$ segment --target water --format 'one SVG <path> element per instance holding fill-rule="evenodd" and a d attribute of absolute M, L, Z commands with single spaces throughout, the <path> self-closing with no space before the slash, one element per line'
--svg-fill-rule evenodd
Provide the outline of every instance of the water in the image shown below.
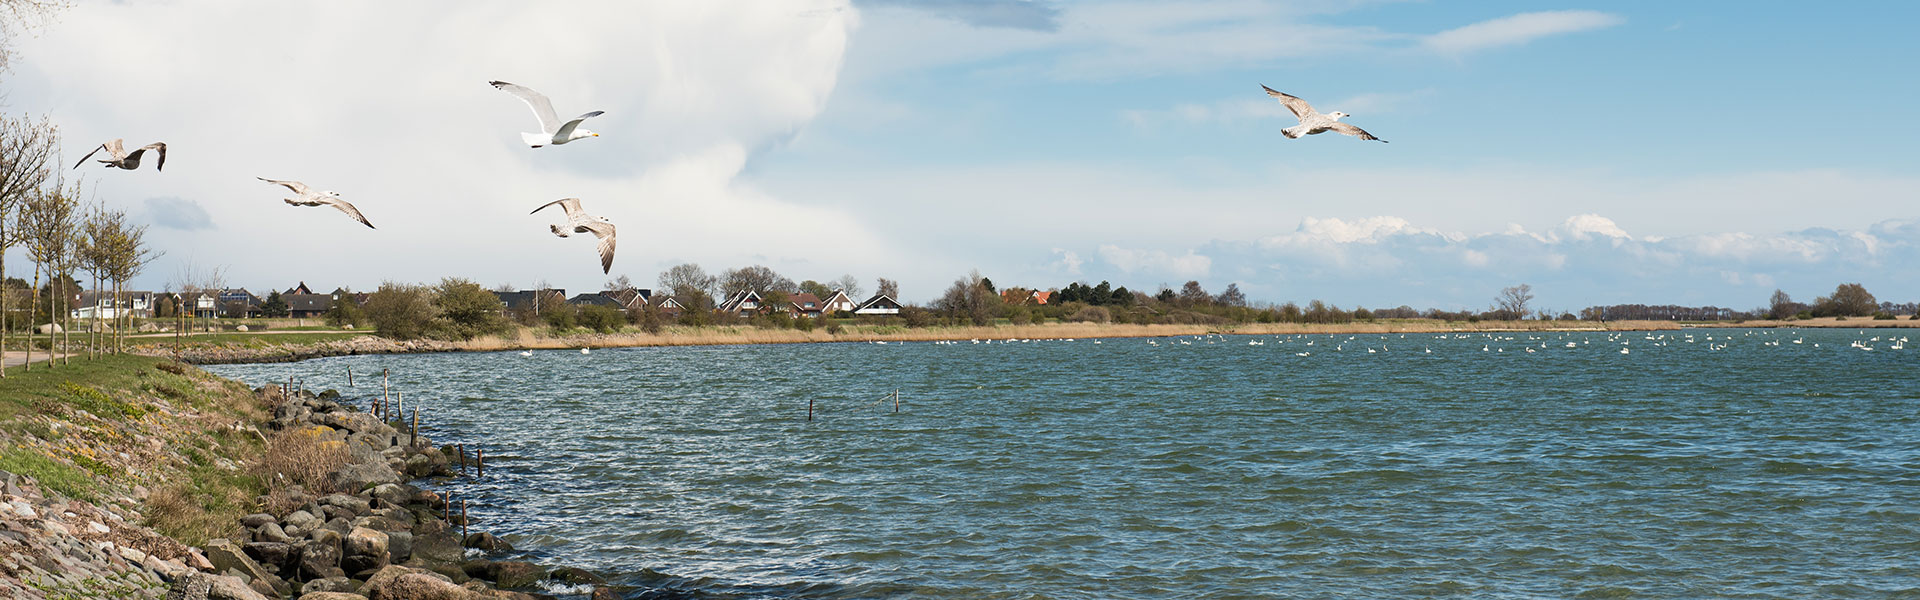
<path fill-rule="evenodd" d="M 475 520 L 539 560 L 587 567 L 638 587 L 633 597 L 752 598 L 1198 598 L 1462 597 L 1481 598 L 1920 598 L 1920 428 L 1916 428 L 1920 349 L 1896 349 L 1899 331 L 1694 330 L 1677 332 L 1267 336 L 971 343 L 781 345 L 491 353 L 337 357 L 293 364 L 213 366 L 210 370 L 258 385 L 296 375 L 315 387 L 377 395 L 383 367 L 438 440 L 485 445 L 490 476 L 443 484 L 475 502 Z M 900 389 L 900 413 L 882 395 Z M 344 388 L 349 365 L 360 387 Z"/>

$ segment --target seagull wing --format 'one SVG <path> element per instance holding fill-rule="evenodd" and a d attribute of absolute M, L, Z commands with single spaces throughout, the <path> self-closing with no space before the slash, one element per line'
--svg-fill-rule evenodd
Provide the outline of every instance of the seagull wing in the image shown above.
<path fill-rule="evenodd" d="M 604 273 L 610 273 L 610 268 L 614 256 L 616 244 L 616 229 L 613 224 L 599 221 L 594 221 L 581 225 L 597 236 L 599 240 L 597 247 L 600 255 Z"/>
<path fill-rule="evenodd" d="M 304 183 L 293 181 L 273 180 L 260 177 L 256 178 L 269 183 L 283 186 L 303 197 L 310 195 L 312 193 L 310 188 Z"/>
<path fill-rule="evenodd" d="M 101 150 L 106 148 L 105 144 L 102 144 L 91 151 L 79 161 L 78 161 L 74 167 L 76 169 L 83 164 L 95 154 Z"/>
<path fill-rule="evenodd" d="M 493 81 L 489 83 L 498 89 L 514 95 L 529 105 L 540 125 L 542 132 L 550 134 L 557 132 L 562 125 L 550 101 L 545 95 L 524 86 L 500 81 Z"/>
<path fill-rule="evenodd" d="M 116 160 L 124 159 L 127 155 L 123 147 L 123 139 L 115 139 L 103 145 Z"/>
<path fill-rule="evenodd" d="M 1332 130 L 1347 135 L 1354 136 L 1362 140 L 1375 140 L 1387 143 L 1386 140 L 1382 140 L 1355 126 L 1349 124 L 1336 122 L 1328 128 Z"/>
<path fill-rule="evenodd" d="M 533 210 L 528 214 L 533 214 L 550 206 L 556 205 L 560 205 L 570 220 L 576 215 L 582 213 L 579 198 L 566 198 L 548 203 Z"/>
<path fill-rule="evenodd" d="M 163 142 L 155 142 L 138 149 L 135 154 L 150 149 L 156 151 L 157 157 L 156 171 L 163 170 L 166 157 L 166 144 Z"/>
<path fill-rule="evenodd" d="M 1267 94 L 1276 98 L 1284 105 L 1298 118 L 1303 119 L 1316 113 L 1309 103 L 1300 98 L 1274 90 L 1266 86 L 1262 85 Z"/>
<path fill-rule="evenodd" d="M 371 224 L 356 207 L 346 201 L 330 198 L 324 198 L 319 202 L 332 206 L 372 229 L 375 228 Z"/>
<path fill-rule="evenodd" d="M 604 111 L 594 111 L 582 115 L 566 123 L 560 127 L 555 137 L 563 139 L 571 138 L 574 130 L 586 119 L 601 115 Z"/>

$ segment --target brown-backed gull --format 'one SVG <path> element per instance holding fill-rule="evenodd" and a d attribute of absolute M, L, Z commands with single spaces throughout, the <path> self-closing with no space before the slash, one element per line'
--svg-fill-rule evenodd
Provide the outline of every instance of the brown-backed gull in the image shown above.
<path fill-rule="evenodd" d="M 258 177 L 256 178 L 271 184 L 284 186 L 298 195 L 298 199 L 282 199 L 286 204 L 298 206 L 319 206 L 324 205 L 331 206 L 341 211 L 370 228 L 374 228 L 356 207 L 341 199 L 340 194 L 333 191 L 315 191 L 304 183 L 293 181 L 274 180 Z"/>
<path fill-rule="evenodd" d="M 1299 120 L 1300 124 L 1282 130 L 1283 135 L 1289 138 L 1299 138 L 1305 135 L 1317 134 L 1330 130 L 1362 139 L 1386 142 L 1353 125 L 1339 122 L 1337 120 L 1351 115 L 1337 111 L 1325 114 L 1319 113 L 1307 102 L 1300 98 L 1274 90 L 1266 86 L 1262 85 L 1267 94 L 1276 98 L 1292 112 Z"/>
<path fill-rule="evenodd" d="M 550 225 L 551 231 L 558 237 L 569 237 L 571 233 L 593 233 L 598 239 L 598 250 L 603 268 L 603 273 L 610 273 L 610 267 L 614 257 L 616 242 L 616 227 L 603 217 L 588 215 L 582 210 L 579 198 L 566 198 L 548 203 L 533 210 L 529 214 L 536 213 L 550 206 L 560 205 L 566 213 L 567 221 L 564 225 Z"/>
<path fill-rule="evenodd" d="M 133 170 L 138 169 L 143 153 L 148 150 L 154 150 L 157 154 L 156 171 L 163 170 L 166 154 L 166 144 L 162 142 L 152 143 L 134 150 L 130 153 L 123 150 L 123 139 L 115 139 L 98 146 L 75 164 L 76 169 L 101 150 L 106 150 L 110 156 L 97 161 L 108 167 L 116 167 L 127 170 Z"/>

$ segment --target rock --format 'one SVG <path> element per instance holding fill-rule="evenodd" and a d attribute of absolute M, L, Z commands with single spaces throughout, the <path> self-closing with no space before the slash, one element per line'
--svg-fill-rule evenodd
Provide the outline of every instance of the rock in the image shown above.
<path fill-rule="evenodd" d="M 50 323 L 35 327 L 35 332 L 39 334 L 61 333 L 65 331 L 60 325 Z"/>
<path fill-rule="evenodd" d="M 310 594 L 329 592 L 339 593 L 344 592 L 355 592 L 362 587 L 362 583 L 358 581 L 344 577 L 331 577 L 308 581 L 300 590 L 303 598 Z"/>
<path fill-rule="evenodd" d="M 533 586 L 541 580 L 547 578 L 547 572 L 542 568 L 532 563 L 521 561 L 502 561 L 493 563 L 489 569 L 490 577 L 499 588 L 521 588 Z"/>
<path fill-rule="evenodd" d="M 412 548 L 413 556 L 433 562 L 450 564 L 460 562 L 464 557 L 464 550 L 456 533 L 448 529 L 439 532 L 419 534 L 414 537 Z"/>
<path fill-rule="evenodd" d="M 370 490 L 370 496 L 379 502 L 383 507 L 390 506 L 405 506 L 419 488 L 410 485 L 397 484 L 381 484 Z"/>
<path fill-rule="evenodd" d="M 411 531 L 411 524 L 403 523 L 383 516 L 375 515 L 370 515 L 357 518 L 352 521 L 353 527 L 367 528 L 382 531 Z M 405 516 L 410 520 L 411 514 Z"/>
<path fill-rule="evenodd" d="M 319 499 L 319 503 L 323 506 L 332 506 L 341 508 L 351 511 L 355 516 L 367 514 L 371 509 L 371 505 L 368 499 L 353 495 L 343 494 L 332 494 Z"/>
<path fill-rule="evenodd" d="M 353 593 L 334 591 L 317 591 L 319 592 L 307 593 L 299 596 L 297 600 L 368 600 L 365 596 Z"/>
<path fill-rule="evenodd" d="M 427 573 L 409 573 L 395 578 L 382 587 L 372 591 L 368 597 L 372 600 L 461 600 L 485 598 L 486 597 L 441 578 L 437 574 Z"/>
<path fill-rule="evenodd" d="M 385 532 L 366 528 L 355 528 L 349 532 L 345 539 L 346 544 L 344 549 L 347 556 L 385 556 L 388 552 L 389 535 Z"/>
<path fill-rule="evenodd" d="M 391 562 L 404 562 L 412 557 L 413 534 L 409 532 L 388 532 L 388 545 Z"/>
<path fill-rule="evenodd" d="M 340 547 L 335 544 L 324 543 L 317 540 L 302 548 L 298 564 L 300 577 L 306 579 L 321 579 L 333 577 L 344 577 L 347 573 L 339 566 L 342 557 Z"/>
<path fill-rule="evenodd" d="M 236 571 L 244 575 L 251 581 L 261 581 L 271 586 L 268 590 L 273 591 L 285 587 L 288 593 L 292 589 L 287 584 L 246 554 L 242 549 L 226 539 L 209 540 L 205 548 L 209 560 L 217 573 Z M 284 591 L 278 595 L 285 595 Z"/>
<path fill-rule="evenodd" d="M 554 570 L 550 573 L 549 578 L 560 582 L 572 584 L 584 584 L 601 585 L 607 583 L 604 579 L 588 571 L 575 567 L 562 567 Z"/>
<path fill-rule="evenodd" d="M 206 597 L 210 600 L 267 600 L 267 596 L 251 588 L 247 583 L 236 577 L 217 575 L 205 575 L 210 584 Z"/>
<path fill-rule="evenodd" d="M 398 590 L 393 589 L 397 581 L 404 578 L 423 578 L 441 582 L 458 589 L 446 576 L 426 570 L 394 565 L 385 567 L 371 575 L 359 591 L 371 598 L 390 599 L 397 600 L 414 598 L 414 596 L 397 595 Z M 446 596 L 452 598 L 463 598 L 468 597 L 461 595 Z M 409 588 L 418 588 L 422 584 L 415 584 Z"/>
<path fill-rule="evenodd" d="M 246 325 L 242 324 L 235 327 L 237 332 L 248 332 L 250 328 Z"/>
<path fill-rule="evenodd" d="M 263 566 L 270 568 L 274 574 L 286 573 L 290 571 L 289 567 L 295 566 L 298 558 L 298 552 L 290 545 L 285 543 L 265 542 L 251 542 L 244 545 L 243 549 L 245 553 Z"/>
<path fill-rule="evenodd" d="M 285 532 L 279 524 L 273 523 L 268 523 L 255 530 L 254 535 L 255 540 L 261 542 L 267 542 L 286 543 L 291 541 L 291 536 Z"/>
<path fill-rule="evenodd" d="M 246 527 L 250 529 L 257 528 L 269 523 L 277 523 L 278 521 L 273 515 L 262 513 L 251 514 L 241 518 L 241 523 Z"/>
<path fill-rule="evenodd" d="M 489 533 L 479 532 L 470 534 L 463 539 L 463 546 L 471 548 L 475 548 L 488 551 L 512 551 L 513 547 L 507 542 Z"/>
<path fill-rule="evenodd" d="M 380 422 L 378 418 L 368 413 L 355 411 L 336 411 L 317 414 L 312 418 L 314 423 L 358 433 L 369 433 L 384 429 L 381 435 L 390 435 L 390 427 Z"/>
<path fill-rule="evenodd" d="M 212 564 L 198 548 L 189 548 L 186 556 L 182 558 L 185 565 L 193 569 L 204 572 L 213 572 L 214 568 Z"/>
<path fill-rule="evenodd" d="M 620 600 L 621 596 L 615 589 L 603 586 L 596 586 L 593 590 L 589 600 Z"/>
<path fill-rule="evenodd" d="M 387 483 L 399 483 L 400 479 L 396 473 L 384 463 L 368 462 L 358 462 L 342 468 L 331 475 L 331 482 L 336 489 L 359 490 L 366 489 Z"/>
<path fill-rule="evenodd" d="M 298 510 L 286 516 L 283 520 L 285 525 L 299 528 L 306 531 L 311 531 L 314 525 L 318 524 L 320 521 L 315 515 L 304 510 Z"/>

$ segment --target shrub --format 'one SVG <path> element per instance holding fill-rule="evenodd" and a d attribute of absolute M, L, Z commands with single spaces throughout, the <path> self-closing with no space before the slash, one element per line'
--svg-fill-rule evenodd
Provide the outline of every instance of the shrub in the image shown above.
<path fill-rule="evenodd" d="M 826 327 L 826 332 L 831 335 L 838 335 L 842 333 L 844 329 L 842 325 L 837 320 L 828 320 Z"/>
<path fill-rule="evenodd" d="M 1111 315 L 1106 308 L 1099 306 L 1085 306 L 1064 320 L 1071 322 L 1085 322 L 1106 323 L 1111 321 Z"/>
<path fill-rule="evenodd" d="M 907 327 L 914 328 L 923 328 L 931 325 L 933 320 L 932 315 L 925 309 L 915 306 L 906 306 L 901 308 L 899 315 L 902 319 Z"/>
<path fill-rule="evenodd" d="M 369 297 L 363 308 L 367 318 L 376 328 L 380 336 L 403 340 L 419 338 L 425 334 L 435 315 L 435 310 L 431 299 L 425 287 L 388 281 Z"/>
<path fill-rule="evenodd" d="M 293 429 L 280 433 L 271 440 L 259 462 L 254 465 L 255 474 L 267 483 L 270 491 L 282 491 L 296 485 L 316 496 L 347 490 L 333 490 L 330 474 L 345 466 L 351 457 L 344 443 L 323 439 L 330 429 L 320 426 L 309 428 Z"/>
<path fill-rule="evenodd" d="M 1884 311 L 1880 311 L 1873 314 L 1873 320 L 1894 320 L 1896 317 L 1890 313 Z"/>
<path fill-rule="evenodd" d="M 621 328 L 625 320 L 620 311 L 611 307 L 602 305 L 586 305 L 579 310 L 578 320 L 580 325 L 601 333 L 611 333 Z"/>
<path fill-rule="evenodd" d="M 795 329 L 809 332 L 815 329 L 817 318 L 801 317 L 794 320 L 793 325 Z"/>
<path fill-rule="evenodd" d="M 565 332 L 576 327 L 578 314 L 575 306 L 563 303 L 553 303 L 542 307 L 540 315 L 543 321 L 556 332 Z"/>
<path fill-rule="evenodd" d="M 457 278 L 445 278 L 433 291 L 432 305 L 436 312 L 435 333 L 442 337 L 465 340 L 478 336 L 505 333 L 510 325 L 502 314 L 498 297 L 473 281 Z"/>

